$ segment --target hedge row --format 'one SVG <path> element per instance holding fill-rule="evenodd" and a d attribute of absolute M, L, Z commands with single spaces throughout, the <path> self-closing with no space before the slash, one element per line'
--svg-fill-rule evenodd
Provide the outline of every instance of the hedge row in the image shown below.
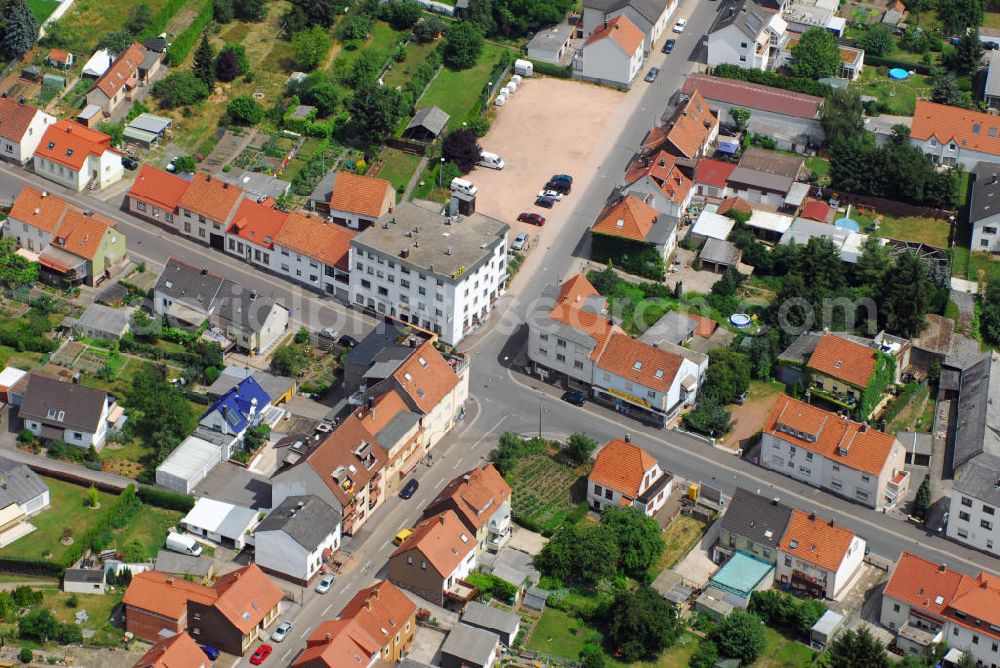
<path fill-rule="evenodd" d="M 166 4 L 160 9 L 152 19 L 146 29 L 136 38 L 140 43 L 150 38 L 155 37 L 164 32 L 167 25 L 176 13 L 186 4 L 187 0 L 167 0 Z"/>
<path fill-rule="evenodd" d="M 43 576 L 62 577 L 66 567 L 48 560 L 7 556 L 0 559 L 0 572 L 13 573 L 24 575 L 38 575 Z"/>
<path fill-rule="evenodd" d="M 92 526 L 81 536 L 76 539 L 58 563 L 64 568 L 74 563 L 81 558 L 85 549 L 91 547 L 103 534 L 122 527 L 128 524 L 141 508 L 141 502 L 137 495 L 135 486 L 130 484 L 117 496 L 101 514 L 97 522 Z"/>
<path fill-rule="evenodd" d="M 820 97 L 827 97 L 832 91 L 832 87 L 811 79 L 788 77 L 772 72 L 741 68 L 731 64 L 723 64 L 716 67 L 713 72 L 715 76 L 754 83 Z M 869 59 L 865 64 L 871 64 Z"/>
<path fill-rule="evenodd" d="M 894 68 L 899 68 L 908 71 L 914 71 L 920 74 L 927 75 L 931 74 L 931 66 L 921 63 L 917 63 L 872 55 L 866 53 L 864 58 L 866 66 Z"/>
<path fill-rule="evenodd" d="M 566 66 L 564 67 L 549 63 L 531 59 L 527 59 L 532 63 L 533 67 L 534 73 L 560 78 L 572 78 L 572 66 Z"/>
<path fill-rule="evenodd" d="M 138 495 L 141 501 L 145 504 L 173 511 L 186 512 L 190 511 L 194 506 L 195 500 L 189 496 L 145 486 L 140 486 L 138 490 Z"/>
<path fill-rule="evenodd" d="M 200 40 L 203 33 L 213 18 L 213 0 L 205 0 L 201 10 L 189 26 L 175 38 L 167 52 L 169 66 L 177 66 L 183 63 L 191 51 Z"/>

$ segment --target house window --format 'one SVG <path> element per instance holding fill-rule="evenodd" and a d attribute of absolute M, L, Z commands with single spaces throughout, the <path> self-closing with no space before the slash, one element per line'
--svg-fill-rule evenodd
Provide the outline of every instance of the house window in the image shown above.
<path fill-rule="evenodd" d="M 603 490 L 602 486 L 596 484 L 595 483 L 593 492 L 594 491 L 595 495 L 599 496 L 601 495 Z"/>
<path fill-rule="evenodd" d="M 998 228 L 989 226 L 983 228 L 983 233 L 988 234 L 996 234 Z"/>
<path fill-rule="evenodd" d="M 422 570 L 426 570 L 427 568 L 427 562 L 424 560 L 422 560 L 421 563 L 421 568 Z"/>
<path fill-rule="evenodd" d="M 605 498 L 609 500 L 613 499 L 613 491 L 610 489 L 605 489 Z"/>
<path fill-rule="evenodd" d="M 144 202 L 138 201 L 137 203 L 136 201 L 136 206 L 137 210 L 145 212 L 147 209 L 146 205 Z"/>
<path fill-rule="evenodd" d="M 548 341 L 549 337 L 548 334 L 542 333 L 539 335 L 539 339 L 542 341 Z"/>
<path fill-rule="evenodd" d="M 993 515 L 994 515 L 995 511 L 995 508 L 991 506 L 985 505 L 983 505 L 982 510 L 984 514 Z"/>
<path fill-rule="evenodd" d="M 543 348 L 539 348 L 539 354 L 543 356 L 547 356 L 547 349 Z"/>
<path fill-rule="evenodd" d="M 791 567 L 792 565 L 792 560 L 790 556 L 786 555 L 784 558 L 784 563 L 786 567 Z"/>
<path fill-rule="evenodd" d="M 204 215 L 200 215 L 199 213 L 198 218 L 199 223 L 205 223 L 206 221 L 206 219 Z"/>
<path fill-rule="evenodd" d="M 969 521 L 970 519 L 970 514 L 967 512 L 963 511 L 959 513 L 959 519 L 962 521 Z"/>
<path fill-rule="evenodd" d="M 575 361 L 573 366 L 577 369 L 583 369 L 584 365 L 582 361 Z"/>
<path fill-rule="evenodd" d="M 970 498 L 962 496 L 961 501 L 961 505 L 967 507 L 972 507 L 972 501 Z"/>
<path fill-rule="evenodd" d="M 565 340 L 559 339 L 557 342 L 557 347 L 560 347 L 565 348 L 567 344 Z"/>
<path fill-rule="evenodd" d="M 894 604 L 893 607 L 893 611 L 897 613 L 900 612 L 900 605 L 898 604 Z"/>
<path fill-rule="evenodd" d="M 856 497 L 860 499 L 867 499 L 869 494 L 865 491 L 857 488 L 856 493 Z"/>
<path fill-rule="evenodd" d="M 747 62 L 747 58 L 746 55 L 740 55 L 739 59 L 741 63 L 742 62 Z"/>
<path fill-rule="evenodd" d="M 958 538 L 959 537 L 964 539 L 968 537 L 968 531 L 960 528 L 957 531 Z"/>
<path fill-rule="evenodd" d="M 558 354 L 557 353 L 556 358 L 558 362 L 565 362 L 566 360 L 566 356 L 562 354 Z"/>
<path fill-rule="evenodd" d="M 741 49 L 747 49 L 748 47 L 748 42 L 746 41 L 741 41 L 740 46 Z"/>
<path fill-rule="evenodd" d="M 172 223 L 174 220 L 174 215 L 170 213 L 166 213 L 165 216 L 165 220 L 168 222 Z"/>
<path fill-rule="evenodd" d="M 988 530 L 992 530 L 992 522 L 985 520 L 981 520 L 981 527 Z"/>

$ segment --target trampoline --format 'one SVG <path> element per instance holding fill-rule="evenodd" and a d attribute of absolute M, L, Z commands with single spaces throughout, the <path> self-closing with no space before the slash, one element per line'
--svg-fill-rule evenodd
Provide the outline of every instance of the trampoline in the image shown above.
<path fill-rule="evenodd" d="M 860 232 L 861 229 L 859 223 L 855 220 L 851 218 L 843 218 L 835 221 L 834 225 L 839 228 L 846 229 L 853 232 Z"/>
<path fill-rule="evenodd" d="M 740 329 L 748 327 L 751 323 L 751 319 L 749 315 L 740 313 L 736 313 L 731 315 L 729 319 L 732 325 Z"/>
<path fill-rule="evenodd" d="M 904 80 L 909 78 L 910 74 L 907 70 L 900 68 L 893 68 L 889 70 L 888 75 L 891 79 L 898 80 Z"/>

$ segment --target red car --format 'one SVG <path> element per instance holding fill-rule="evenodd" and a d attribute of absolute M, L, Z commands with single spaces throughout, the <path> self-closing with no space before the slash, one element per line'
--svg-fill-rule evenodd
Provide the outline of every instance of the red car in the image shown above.
<path fill-rule="evenodd" d="M 524 212 L 518 216 L 517 220 L 521 222 L 525 222 L 533 225 L 542 226 L 545 224 L 546 220 L 541 214 Z"/>
<path fill-rule="evenodd" d="M 253 665 L 259 665 L 263 663 L 266 658 L 270 655 L 273 650 L 272 646 L 263 643 L 250 658 L 250 663 Z"/>

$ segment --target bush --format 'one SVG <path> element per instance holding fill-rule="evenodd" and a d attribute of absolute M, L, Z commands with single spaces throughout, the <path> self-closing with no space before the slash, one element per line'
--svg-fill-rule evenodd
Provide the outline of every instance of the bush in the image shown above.
<path fill-rule="evenodd" d="M 32 650 L 26 647 L 22 647 L 19 653 L 19 658 L 21 662 L 26 664 L 32 662 L 33 658 L 33 654 Z"/>
<path fill-rule="evenodd" d="M 171 73 L 153 85 L 152 92 L 153 97 L 157 99 L 162 106 L 169 109 L 194 104 L 207 98 L 210 92 L 208 85 L 200 79 L 191 71 L 184 70 Z"/>
<path fill-rule="evenodd" d="M 751 596 L 748 610 L 760 618 L 769 625 L 781 627 L 797 632 L 803 637 L 807 637 L 812 627 L 827 610 L 826 605 L 821 601 L 814 599 L 800 599 L 773 589 L 755 592 Z"/>
<path fill-rule="evenodd" d="M 139 498 L 143 503 L 153 506 L 169 510 L 177 511 L 186 513 L 191 510 L 194 506 L 195 501 L 192 497 L 147 486 L 139 486 L 137 493 Z"/>
<path fill-rule="evenodd" d="M 787 77 L 776 73 L 742 68 L 731 64 L 723 64 L 716 67 L 712 74 L 716 76 L 779 88 L 825 98 L 832 92 L 832 87 L 814 80 L 805 78 Z M 866 53 L 866 65 L 872 64 Z"/>
<path fill-rule="evenodd" d="M 469 21 L 452 25 L 446 32 L 443 47 L 444 62 L 451 67 L 460 70 L 469 68 L 475 65 L 483 46 L 484 41 L 483 36 L 478 27 Z"/>
<path fill-rule="evenodd" d="M 546 441 L 537 438 L 525 439 L 512 432 L 505 432 L 499 438 L 497 448 L 490 453 L 489 457 L 495 468 L 503 475 L 513 469 L 519 459 L 544 452 L 547 445 Z"/>
<path fill-rule="evenodd" d="M 264 111 L 260 104 L 250 95 L 243 95 L 232 99 L 227 106 L 227 113 L 231 121 L 239 125 L 250 126 L 255 125 L 263 119 Z"/>
<path fill-rule="evenodd" d="M 213 0 L 205 0 L 199 13 L 188 27 L 173 39 L 167 54 L 168 65 L 175 67 L 183 63 L 191 51 L 199 41 L 203 33 L 213 17 Z"/>
<path fill-rule="evenodd" d="M 29 429 L 25 428 L 19 431 L 17 441 L 23 444 L 27 444 L 32 442 L 36 439 L 34 435 Z"/>

